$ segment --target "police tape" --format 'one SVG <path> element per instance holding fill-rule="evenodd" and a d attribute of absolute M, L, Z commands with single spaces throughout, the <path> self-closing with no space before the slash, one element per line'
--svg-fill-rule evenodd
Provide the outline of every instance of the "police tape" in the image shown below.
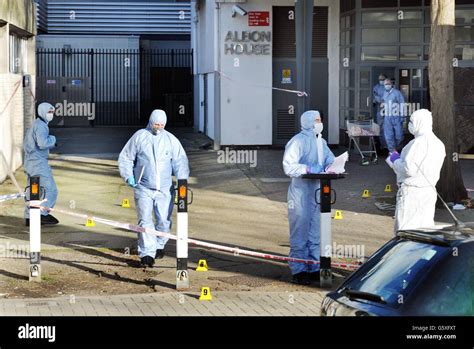
<path fill-rule="evenodd" d="M 23 193 L 15 193 L 17 194 L 13 194 L 1 195 L 0 198 L 0 202 L 3 202 L 20 198 L 25 197 L 25 194 Z"/>
<path fill-rule="evenodd" d="M 47 211 L 51 211 L 60 213 L 74 217 L 84 219 L 91 219 L 96 222 L 138 233 L 145 233 L 160 237 L 164 237 L 173 240 L 177 240 L 176 235 L 148 228 L 142 227 L 128 223 L 120 222 L 86 214 L 77 213 L 55 207 L 56 208 L 49 208 L 41 205 L 42 201 L 30 201 L 30 207 L 35 207 Z M 235 247 L 231 247 L 210 243 L 188 238 L 188 243 L 193 245 L 226 252 L 232 253 L 236 256 L 243 255 L 257 258 L 281 261 L 289 262 L 302 263 L 313 265 L 321 263 L 319 261 L 302 259 L 264 253 L 242 249 Z M 356 270 L 360 265 L 356 264 L 331 262 L 331 266 L 337 268 L 351 270 Z"/>
<path fill-rule="evenodd" d="M 294 90 L 288 89 L 278 88 L 271 86 L 255 84 L 250 83 L 240 82 L 234 79 L 228 75 L 221 71 L 214 71 L 217 73 L 228 80 L 234 83 L 239 84 L 244 84 L 250 87 L 264 88 L 269 89 L 285 92 L 292 93 L 296 94 L 299 97 L 308 97 L 308 94 L 304 91 Z"/>

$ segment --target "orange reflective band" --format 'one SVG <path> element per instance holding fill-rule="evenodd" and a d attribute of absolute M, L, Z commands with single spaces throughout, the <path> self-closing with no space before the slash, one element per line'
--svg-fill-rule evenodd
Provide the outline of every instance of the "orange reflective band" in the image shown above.
<path fill-rule="evenodd" d="M 38 184 L 37 183 L 33 183 L 31 186 L 31 193 L 35 195 L 37 195 L 39 192 Z"/>
<path fill-rule="evenodd" d="M 187 193 L 187 189 L 186 186 L 180 186 L 179 189 L 179 197 L 181 198 L 185 198 Z"/>

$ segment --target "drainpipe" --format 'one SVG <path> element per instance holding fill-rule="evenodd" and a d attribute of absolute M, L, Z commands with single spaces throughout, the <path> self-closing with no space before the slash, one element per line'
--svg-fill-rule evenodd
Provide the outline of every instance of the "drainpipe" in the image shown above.
<path fill-rule="evenodd" d="M 194 101 L 194 116 L 193 114 L 194 122 L 194 129 L 196 132 L 199 131 L 201 125 L 199 125 L 200 102 L 202 98 L 200 94 L 199 85 L 200 78 L 198 70 L 198 60 L 199 38 L 198 24 L 199 22 L 199 5 L 198 0 L 193 0 L 191 3 L 191 35 L 193 55 L 193 72 L 192 70 L 194 89 L 193 87 Z"/>
<path fill-rule="evenodd" d="M 296 53 L 297 87 L 298 90 L 307 92 L 309 96 L 307 97 L 298 97 L 297 104 L 298 115 L 309 109 L 310 105 L 311 91 L 310 92 L 311 80 L 312 40 L 313 4 L 313 0 L 305 0 L 303 1 L 298 1 L 295 5 L 296 46 Z M 297 121 L 296 130 L 300 130 L 299 118 L 296 118 Z"/>
<path fill-rule="evenodd" d="M 216 0 L 215 4 L 214 15 L 214 73 L 215 77 L 214 82 L 215 84 L 214 89 L 215 93 L 214 98 L 214 150 L 220 150 L 221 136 L 221 81 L 219 72 L 221 71 L 220 58 L 221 60 L 220 47 L 220 5 Z"/>

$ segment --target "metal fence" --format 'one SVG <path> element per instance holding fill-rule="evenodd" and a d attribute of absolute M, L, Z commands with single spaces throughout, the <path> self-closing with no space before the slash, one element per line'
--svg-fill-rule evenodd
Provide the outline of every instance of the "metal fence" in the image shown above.
<path fill-rule="evenodd" d="M 163 109 L 168 113 L 170 125 L 192 125 L 193 115 L 193 108 L 192 50 L 185 49 L 173 50 L 96 49 L 95 49 L 38 49 L 36 53 L 37 57 L 37 102 L 48 101 L 54 105 L 58 103 L 91 103 L 95 108 L 95 121 L 78 121 L 73 118 L 65 118 L 60 125 L 69 126 L 85 125 L 91 123 L 98 125 L 143 125 L 148 119 L 150 112 L 154 109 Z"/>

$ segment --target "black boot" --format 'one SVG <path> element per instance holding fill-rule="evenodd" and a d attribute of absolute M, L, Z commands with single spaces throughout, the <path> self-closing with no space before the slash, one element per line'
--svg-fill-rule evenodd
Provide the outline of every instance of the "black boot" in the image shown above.
<path fill-rule="evenodd" d="M 320 271 L 315 271 L 317 272 L 312 272 L 308 273 L 310 281 L 313 282 L 320 282 Z"/>
<path fill-rule="evenodd" d="M 140 265 L 143 267 L 153 267 L 154 263 L 154 259 L 152 257 L 148 256 L 143 256 L 145 257 L 140 258 Z"/>
<path fill-rule="evenodd" d="M 292 283 L 294 283 L 300 285 L 308 285 L 310 284 L 310 280 L 307 272 L 299 272 L 301 273 L 294 274 L 292 277 Z"/>
<path fill-rule="evenodd" d="M 55 225 L 59 223 L 59 222 L 54 216 L 50 215 L 44 216 L 42 214 L 41 219 L 41 225 Z M 29 226 L 30 224 L 30 220 L 29 218 L 25 218 L 25 226 Z"/>
<path fill-rule="evenodd" d="M 158 249 L 156 250 L 155 259 L 161 259 L 163 258 L 165 254 L 164 249 Z"/>
<path fill-rule="evenodd" d="M 50 214 L 49 214 L 45 216 L 42 215 L 41 218 L 41 225 L 54 225 L 59 223 L 59 222 L 55 217 Z"/>

